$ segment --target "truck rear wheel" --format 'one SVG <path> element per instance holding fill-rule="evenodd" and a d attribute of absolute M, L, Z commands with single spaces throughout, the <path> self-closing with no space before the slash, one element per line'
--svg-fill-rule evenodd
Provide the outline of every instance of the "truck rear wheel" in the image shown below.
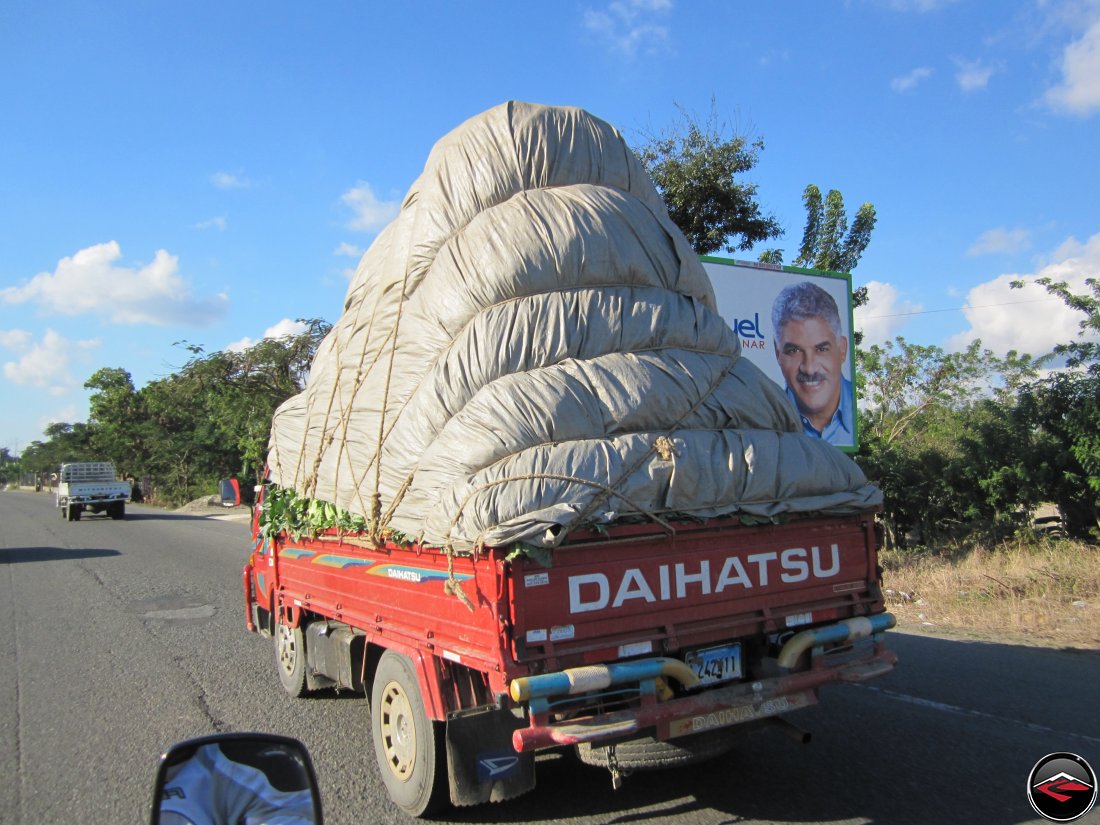
<path fill-rule="evenodd" d="M 108 506 L 108 513 L 111 519 L 120 520 L 124 518 L 125 514 L 125 502 L 117 502 Z"/>
<path fill-rule="evenodd" d="M 297 698 L 306 694 L 307 688 L 304 636 L 300 625 L 292 628 L 285 623 L 281 616 L 277 616 L 275 624 L 275 662 L 280 681 L 283 687 L 290 696 Z"/>
<path fill-rule="evenodd" d="M 78 504 L 68 504 L 65 508 L 65 516 L 67 521 L 80 521 L 82 510 L 82 505 Z"/>
<path fill-rule="evenodd" d="M 441 809 L 449 800 L 449 787 L 445 763 L 446 757 L 441 728 L 427 717 L 413 663 L 405 656 L 388 649 L 381 656 L 373 681 L 371 704 L 371 726 L 376 756 L 382 780 L 395 804 L 412 816 L 428 815 Z"/>

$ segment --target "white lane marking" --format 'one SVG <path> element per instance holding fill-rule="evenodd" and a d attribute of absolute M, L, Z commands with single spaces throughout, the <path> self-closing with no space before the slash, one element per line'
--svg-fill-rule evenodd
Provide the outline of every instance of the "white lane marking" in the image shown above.
<path fill-rule="evenodd" d="M 1034 723 L 1030 723 L 981 711 L 921 698 L 874 686 L 854 684 L 853 687 L 877 693 L 893 699 L 915 705 L 958 715 L 967 716 L 1008 724 L 1041 734 L 1076 738 L 1095 744 L 1100 744 L 1100 738 L 1090 736 L 1083 734 L 1058 730 Z"/>

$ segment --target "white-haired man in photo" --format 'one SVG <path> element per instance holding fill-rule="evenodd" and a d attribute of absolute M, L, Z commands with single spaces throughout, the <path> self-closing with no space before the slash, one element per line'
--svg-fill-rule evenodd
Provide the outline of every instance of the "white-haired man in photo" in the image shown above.
<path fill-rule="evenodd" d="M 854 445 L 853 389 L 850 381 L 841 373 L 848 356 L 848 338 L 843 335 L 837 303 L 828 292 L 810 281 L 785 287 L 774 301 L 772 313 L 776 357 L 785 380 L 787 394 L 796 407 L 807 435 L 820 438 L 840 447 Z"/>

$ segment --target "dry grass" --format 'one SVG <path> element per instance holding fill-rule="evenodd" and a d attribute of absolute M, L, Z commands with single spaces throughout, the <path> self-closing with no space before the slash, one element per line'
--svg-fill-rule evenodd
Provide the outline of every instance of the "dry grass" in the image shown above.
<path fill-rule="evenodd" d="M 1046 646 L 1100 649 L 1100 550 L 1072 540 L 1017 539 L 992 549 L 955 547 L 941 550 L 891 551 L 882 553 L 887 608 L 897 617 L 900 629 L 961 634 L 982 638 L 996 638 Z"/>

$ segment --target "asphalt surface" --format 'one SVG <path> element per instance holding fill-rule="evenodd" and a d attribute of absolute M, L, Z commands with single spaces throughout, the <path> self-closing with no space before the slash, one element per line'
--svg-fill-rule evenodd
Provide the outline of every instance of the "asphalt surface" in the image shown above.
<path fill-rule="evenodd" d="M 148 821 L 157 757 L 173 741 L 218 731 L 262 730 L 298 737 L 310 747 L 320 779 L 327 824 L 410 822 L 390 805 L 375 771 L 366 700 L 347 694 L 292 700 L 283 693 L 274 671 L 272 643 L 245 630 L 240 574 L 250 543 L 245 520 L 132 506 L 124 522 L 91 515 L 73 523 L 63 521 L 46 493 L 0 492 L 0 731 L 0 822 L 10 825 L 84 822 L 119 823 Z M 866 685 L 826 688 L 818 705 L 789 717 L 815 737 L 807 746 L 768 732 L 752 736 L 744 747 L 705 765 L 631 776 L 614 792 L 607 771 L 582 765 L 566 750 L 539 758 L 537 789 L 514 801 L 449 811 L 444 822 L 484 823 L 1044 823 L 1027 802 L 1025 787 L 1033 763 L 1051 752 L 1074 751 L 1100 771 L 1100 654 L 896 634 L 891 643 L 902 659 L 896 672 Z M 1096 809 L 1077 822 L 1100 824 Z"/>

